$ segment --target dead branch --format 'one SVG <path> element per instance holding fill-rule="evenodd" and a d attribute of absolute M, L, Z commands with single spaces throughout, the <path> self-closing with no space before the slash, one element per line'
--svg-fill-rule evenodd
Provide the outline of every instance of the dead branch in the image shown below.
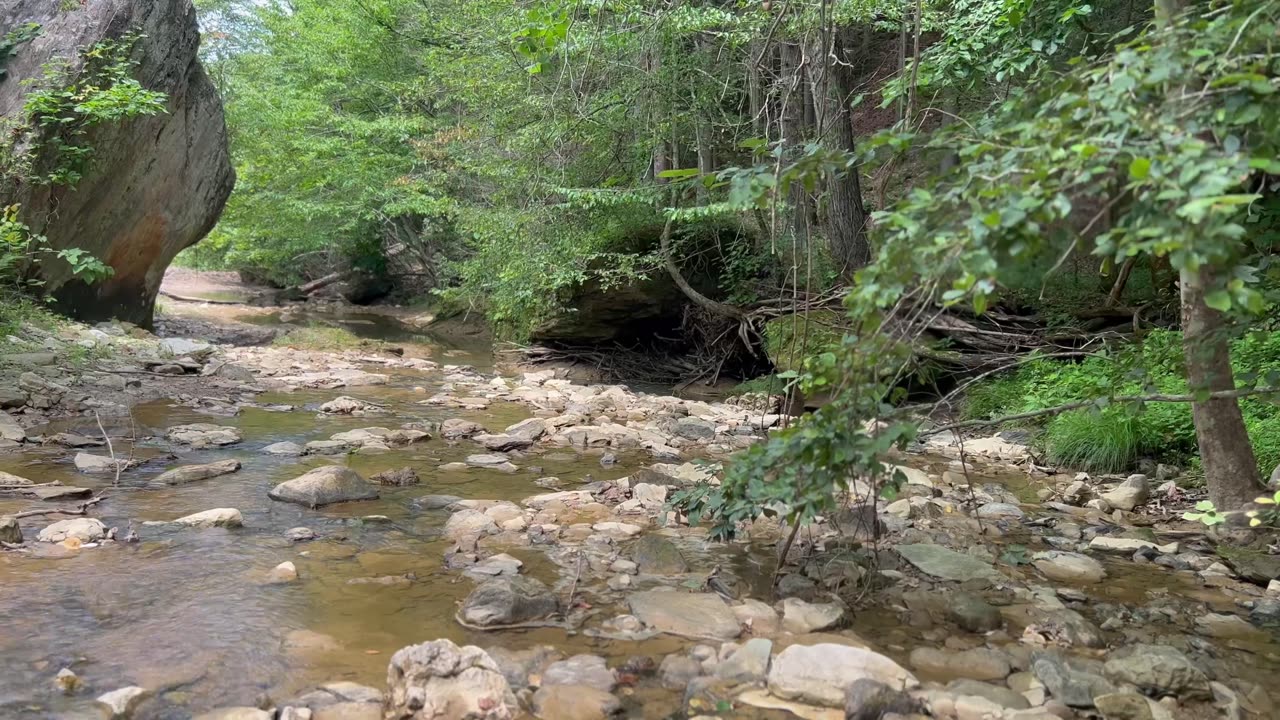
<path fill-rule="evenodd" d="M 945 425 L 919 432 L 917 437 L 925 437 L 960 429 L 994 426 L 1016 421 L 1057 415 L 1075 410 L 1096 406 L 1099 399 L 1093 399 L 1064 404 L 1048 408 L 995 418 L 964 421 Z M 1196 403 L 1216 399 L 1237 399 L 1251 396 L 1280 394 L 1280 387 L 1264 387 L 1262 388 L 1244 388 L 1226 391 L 1218 391 L 1200 395 L 1180 395 L 1158 394 L 1104 398 L 1111 404 L 1158 402 L 1177 403 Z"/>
<path fill-rule="evenodd" d="M 20 512 L 10 516 L 16 519 L 57 514 L 79 516 L 87 515 L 88 508 L 92 507 L 106 499 L 106 495 L 99 495 L 82 503 L 75 508 L 58 508 L 39 510 L 32 510 Z"/>
<path fill-rule="evenodd" d="M 221 305 L 237 305 L 244 304 L 243 301 L 235 300 L 230 300 L 212 299 L 182 295 L 163 290 L 159 290 L 158 294 L 169 298 L 183 302 L 212 304 Z"/>

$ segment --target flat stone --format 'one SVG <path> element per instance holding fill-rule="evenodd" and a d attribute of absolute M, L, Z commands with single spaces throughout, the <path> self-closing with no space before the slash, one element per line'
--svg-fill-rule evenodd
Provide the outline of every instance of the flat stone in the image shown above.
<path fill-rule="evenodd" d="M 277 485 L 268 492 L 268 496 L 274 500 L 299 504 L 313 508 L 336 503 L 362 500 L 377 499 L 379 494 L 375 487 L 366 482 L 354 471 L 346 467 L 331 465 L 313 469 L 296 478 Z"/>
<path fill-rule="evenodd" d="M 742 631 L 734 613 L 719 595 L 712 593 L 687 593 L 656 590 L 632 594 L 628 599 L 630 610 L 641 622 L 657 631 L 686 637 L 725 640 L 736 638 Z"/>
<path fill-rule="evenodd" d="M 802 634 L 826 630 L 837 626 L 843 621 L 845 614 L 844 608 L 834 603 L 810 603 L 795 597 L 790 597 L 783 600 L 783 626 L 787 631 L 797 634 Z"/>
<path fill-rule="evenodd" d="M 156 478 L 156 482 L 171 485 L 179 485 L 209 479 L 236 472 L 242 467 L 239 460 L 229 459 L 207 464 L 183 466 L 166 471 Z"/>
<path fill-rule="evenodd" d="M 195 716 L 192 720 L 272 720 L 272 714 L 254 707 L 244 706 L 238 706 L 212 710 Z"/>
<path fill-rule="evenodd" d="M 742 625 L 746 627 L 751 634 L 758 636 L 775 634 L 780 630 L 781 626 L 779 615 L 771 606 L 761 601 L 753 599 L 745 599 L 738 605 L 732 606 L 732 611 Z"/>
<path fill-rule="evenodd" d="M 73 537 L 83 543 L 95 542 L 104 538 L 107 531 L 106 526 L 99 520 L 95 518 L 73 518 L 53 523 L 40 531 L 37 537 L 38 542 L 57 543 Z"/>
<path fill-rule="evenodd" d="M 1177 554 L 1179 545 L 1175 542 L 1164 545 L 1159 545 L 1149 541 L 1131 538 L 1122 538 L 1098 535 L 1090 541 L 1089 549 L 1100 552 L 1124 555 L 1131 555 L 1137 551 L 1149 548 L 1155 549 L 1159 554 Z"/>
<path fill-rule="evenodd" d="M 189 445 L 194 449 L 201 449 L 224 446 L 239 443 L 242 439 L 240 432 L 236 428 L 228 426 L 222 426 L 206 423 L 187 424 L 167 429 L 166 437 L 169 441 Z"/>
<path fill-rule="evenodd" d="M 1030 704 L 1024 696 L 1006 687 L 970 679 L 960 679 L 947 684 L 947 690 L 957 695 L 981 697 L 1003 707 L 1017 710 L 1030 708 Z"/>
<path fill-rule="evenodd" d="M 996 519 L 1001 518 L 1021 518 L 1025 516 L 1025 512 L 1015 504 L 996 502 L 991 502 L 978 507 L 975 514 L 979 517 Z"/>
<path fill-rule="evenodd" d="M 827 707 L 843 707 L 847 689 L 860 679 L 869 679 L 886 685 L 895 690 L 911 689 L 919 685 L 914 675 L 889 658 L 866 649 L 845 645 L 825 643 L 814 645 L 792 645 L 774 656 L 768 675 L 768 687 L 771 693 L 783 699 L 799 701 Z"/>
<path fill-rule="evenodd" d="M 1104 720 L 1156 720 L 1152 710 L 1150 701 L 1145 697 L 1136 693 L 1121 692 L 1101 695 L 1094 698 L 1095 705 L 1102 714 Z"/>
<path fill-rule="evenodd" d="M 182 517 L 172 521 L 172 524 L 201 528 L 216 527 L 240 527 L 243 523 L 243 519 L 239 510 L 232 508 L 217 508 Z"/>
<path fill-rule="evenodd" d="M 986 562 L 972 556 L 956 552 L 937 545 L 927 544 L 913 544 L 911 545 L 899 545 L 895 548 L 900 555 L 924 573 L 940 579 L 955 581 L 964 581 L 980 578 L 994 580 L 1004 577 Z"/>
<path fill-rule="evenodd" d="M 927 647 L 919 647 L 911 652 L 909 661 L 912 667 L 920 673 L 948 679 L 963 678 L 983 681 L 992 680 L 1002 680 L 1009 675 L 1012 669 L 1007 656 L 998 651 L 983 647 L 960 651 L 956 651 Z"/>
<path fill-rule="evenodd" d="M 56 485 L 54 486 L 42 486 L 32 488 L 30 492 L 38 499 L 46 501 L 53 501 L 82 498 L 86 498 L 92 495 L 92 489 L 72 486 L 66 486 Z"/>
<path fill-rule="evenodd" d="M 1106 576 L 1105 568 L 1097 560 L 1082 554 L 1055 550 L 1036 553 L 1033 557 L 1033 565 L 1048 578 L 1059 582 L 1092 584 L 1101 582 Z"/>
<path fill-rule="evenodd" d="M 9 473 L 0 471 L 0 487 L 6 487 L 6 488 L 30 486 L 34 484 L 32 480 Z"/>
<path fill-rule="evenodd" d="M 128 466 L 128 461 L 124 459 L 118 459 L 114 460 L 109 457 L 80 452 L 74 456 L 74 465 L 78 471 L 88 473 L 114 473 L 118 468 L 122 470 Z"/>
<path fill-rule="evenodd" d="M 1268 637 L 1267 633 L 1255 627 L 1243 618 L 1228 614 L 1209 613 L 1195 617 L 1196 628 L 1199 633 L 1208 637 L 1231 640 L 1261 641 Z"/>
<path fill-rule="evenodd" d="M 262 452 L 273 455 L 282 456 L 301 456 L 304 452 L 304 448 L 297 443 L 285 441 L 271 444 L 263 448 Z"/>

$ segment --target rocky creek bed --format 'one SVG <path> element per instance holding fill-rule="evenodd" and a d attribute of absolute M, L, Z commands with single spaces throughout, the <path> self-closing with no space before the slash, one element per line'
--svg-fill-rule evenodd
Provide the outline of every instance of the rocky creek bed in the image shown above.
<path fill-rule="evenodd" d="M 1270 689 L 1280 661 L 1274 628 L 1280 616 L 1280 556 L 1219 552 L 1201 528 L 1151 512 L 1180 495 L 1172 467 L 1121 479 L 1046 473 L 1009 436 L 968 440 L 965 465 L 944 439 L 895 459 L 909 480 L 899 500 L 875 504 L 857 479 L 847 488 L 846 509 L 800 534 L 773 586 L 783 527 L 761 520 L 738 543 L 715 543 L 666 508 L 674 489 L 717 480 L 720 463 L 785 421 L 764 397 L 710 403 L 569 382 L 544 371 L 499 378 L 438 357 L 439 347 L 395 354 L 217 346 L 195 339 L 158 340 L 128 328 L 104 326 L 11 339 L 0 429 L 0 518 L 1 717 L 320 720 L 637 717 L 1065 719 L 1275 718 Z M 73 372 L 58 356 L 81 344 L 101 352 L 92 367 Z M 30 514 L 58 507 L 83 514 Z"/>

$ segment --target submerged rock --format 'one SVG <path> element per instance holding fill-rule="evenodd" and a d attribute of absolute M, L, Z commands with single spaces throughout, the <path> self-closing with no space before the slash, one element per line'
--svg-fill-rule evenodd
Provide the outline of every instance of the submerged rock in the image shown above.
<path fill-rule="evenodd" d="M 156 482 L 171 485 L 179 485 L 217 477 L 238 471 L 241 467 L 240 460 L 229 459 L 218 462 L 200 465 L 183 466 L 166 471 L 156 478 Z"/>
<path fill-rule="evenodd" d="M 486 627 L 518 624 L 544 620 L 556 614 L 559 610 L 557 598 L 543 583 L 531 578 L 520 576 L 496 578 L 485 582 L 475 588 L 464 601 L 459 615 L 465 623 L 479 627 Z"/>
<path fill-rule="evenodd" d="M 495 662 L 480 648 L 472 646 L 460 647 L 447 640 L 437 640 L 403 648 L 393 655 L 388 670 L 385 717 L 400 720 L 509 720 L 517 704 L 509 685 Z"/>
<path fill-rule="evenodd" d="M 919 684 L 914 675 L 889 658 L 869 650 L 852 646 L 823 643 L 815 645 L 794 645 L 785 649 L 774 657 L 768 676 L 769 691 L 779 697 L 829 707 L 841 707 L 845 705 L 845 693 L 856 681 L 865 679 L 880 683 L 894 690 L 906 690 L 914 688 Z"/>
<path fill-rule="evenodd" d="M 924 573 L 941 579 L 955 581 L 965 581 L 978 578 L 999 579 L 1004 577 L 986 562 L 970 555 L 959 553 L 941 546 L 929 544 L 896 545 L 897 552 L 904 558 Z"/>
<path fill-rule="evenodd" d="M 313 508 L 341 502 L 375 499 L 379 497 L 378 491 L 364 480 L 354 471 L 345 467 L 333 465 L 316 468 L 296 478 L 277 485 L 267 493 L 271 499 L 299 504 Z"/>
<path fill-rule="evenodd" d="M 632 549 L 632 559 L 636 564 L 639 572 L 644 574 L 665 575 L 683 574 L 689 571 L 689 567 L 682 553 L 673 541 L 660 535 L 647 535 L 636 541 Z"/>
<path fill-rule="evenodd" d="M 627 600 L 632 614 L 647 626 L 661 632 L 688 637 L 726 640 L 738 637 L 742 631 L 734 613 L 719 595 L 712 593 L 686 593 L 662 590 L 633 593 Z"/>
<path fill-rule="evenodd" d="M 270 444 L 261 450 L 265 453 L 280 456 L 301 456 L 305 451 L 304 447 L 296 443 L 287 441 Z"/>
<path fill-rule="evenodd" d="M 415 485 L 420 483 L 420 479 L 415 469 L 411 467 L 404 467 L 399 469 L 383 471 L 370 477 L 370 481 L 385 486 L 406 486 Z"/>

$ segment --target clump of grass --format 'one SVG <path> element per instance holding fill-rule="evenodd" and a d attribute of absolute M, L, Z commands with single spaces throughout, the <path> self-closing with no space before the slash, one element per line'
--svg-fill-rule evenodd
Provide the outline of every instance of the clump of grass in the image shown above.
<path fill-rule="evenodd" d="M 320 325 L 311 325 L 292 330 L 285 334 L 278 337 L 273 341 L 273 346 L 288 347 L 296 349 L 322 351 L 348 349 L 362 345 L 365 341 L 344 328 Z"/>
<path fill-rule="evenodd" d="M 734 395 L 741 395 L 757 393 L 777 395 L 785 392 L 789 381 L 778 378 L 773 373 L 741 382 L 734 387 L 731 392 Z"/>
<path fill-rule="evenodd" d="M 1132 466 L 1145 450 L 1141 429 L 1136 418 L 1120 412 L 1100 412 L 1079 411 L 1061 415 L 1050 422 L 1045 433 L 1050 461 L 1061 465 L 1097 472 L 1119 472 Z"/>

